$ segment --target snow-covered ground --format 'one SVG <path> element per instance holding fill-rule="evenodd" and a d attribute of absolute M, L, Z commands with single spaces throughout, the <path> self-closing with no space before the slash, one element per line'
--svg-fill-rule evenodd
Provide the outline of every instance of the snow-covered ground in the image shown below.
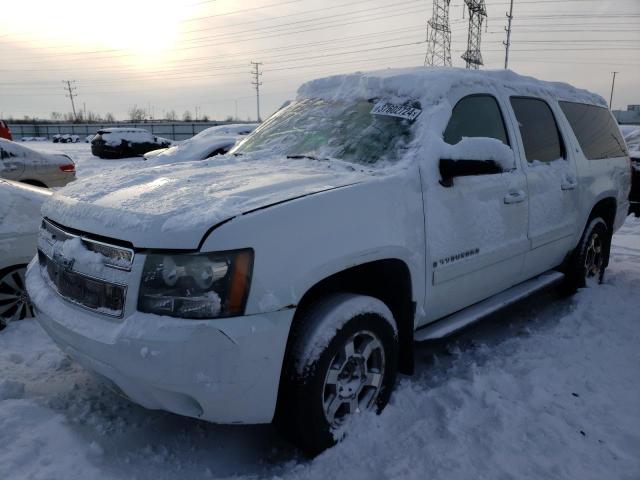
<path fill-rule="evenodd" d="M 445 342 L 418 344 L 416 376 L 402 377 L 388 407 L 380 416 L 364 414 L 354 422 L 354 432 L 343 442 L 312 461 L 281 440 L 270 426 L 218 426 L 162 412 L 145 410 L 111 393 L 60 352 L 33 320 L 13 323 L 0 334 L 0 479 L 29 479 L 260 478 L 306 479 L 310 478 L 507 479 L 640 479 L 640 220 L 630 217 L 615 237 L 611 263 L 603 286 L 581 291 L 569 300 L 548 290 L 495 315 Z M 132 168 L 142 160 L 102 160 L 91 156 L 89 144 L 48 144 L 75 158 L 79 178 L 105 168 Z"/>

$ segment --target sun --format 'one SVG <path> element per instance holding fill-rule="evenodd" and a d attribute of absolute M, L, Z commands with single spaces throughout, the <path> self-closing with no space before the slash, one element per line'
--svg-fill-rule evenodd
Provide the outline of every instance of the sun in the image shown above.
<path fill-rule="evenodd" d="M 65 0 L 65 2 L 52 2 L 48 0 L 25 0 L 21 2 L 14 2 L 8 11 L 4 11 L 0 23 L 0 30 L 10 33 L 21 39 L 27 37 L 33 46 L 49 50 L 58 48 L 68 52 L 78 52 L 116 50 L 132 56 L 137 64 L 154 63 L 175 46 L 179 39 L 183 22 L 191 13 L 188 0 L 111 0 L 107 2 L 92 0 Z"/>

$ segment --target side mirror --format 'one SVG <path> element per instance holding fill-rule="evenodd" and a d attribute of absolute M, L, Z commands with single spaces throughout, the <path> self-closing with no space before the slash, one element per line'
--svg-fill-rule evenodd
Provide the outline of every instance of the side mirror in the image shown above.
<path fill-rule="evenodd" d="M 440 183 L 445 187 L 452 187 L 454 177 L 497 174 L 510 171 L 515 168 L 515 155 L 512 149 L 501 141 L 493 138 L 475 137 L 471 138 L 465 137 L 458 143 L 454 145 L 446 145 L 441 152 L 439 164 L 441 179 Z"/>
<path fill-rule="evenodd" d="M 440 184 L 445 187 L 449 187 L 453 186 L 453 181 L 454 177 L 483 175 L 503 173 L 503 169 L 495 160 L 463 160 L 441 159 L 439 163 L 439 167 L 441 178 Z"/>

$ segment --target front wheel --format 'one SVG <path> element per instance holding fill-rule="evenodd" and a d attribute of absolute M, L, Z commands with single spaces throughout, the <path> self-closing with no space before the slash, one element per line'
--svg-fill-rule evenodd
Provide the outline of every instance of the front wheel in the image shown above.
<path fill-rule="evenodd" d="M 590 220 L 577 247 L 570 258 L 566 273 L 565 288 L 569 294 L 580 288 L 587 286 L 593 286 L 602 283 L 606 267 L 608 265 L 612 233 L 609 227 L 603 218 L 599 217 L 595 217 Z"/>
<path fill-rule="evenodd" d="M 26 266 L 21 266 L 13 267 L 0 271 L 0 330 L 4 329 L 11 321 L 21 320 L 25 318 L 33 317 L 33 309 L 27 293 L 25 281 Z"/>
<path fill-rule="evenodd" d="M 380 412 L 387 403 L 395 383 L 397 366 L 397 335 L 396 324 L 392 314 L 385 304 L 376 298 L 345 293 L 332 295 L 308 308 L 298 321 L 299 328 L 295 335 L 284 370 L 282 392 L 276 424 L 286 436 L 309 453 L 317 454 L 336 443 L 344 434 L 346 423 L 352 416 L 368 410 Z"/>

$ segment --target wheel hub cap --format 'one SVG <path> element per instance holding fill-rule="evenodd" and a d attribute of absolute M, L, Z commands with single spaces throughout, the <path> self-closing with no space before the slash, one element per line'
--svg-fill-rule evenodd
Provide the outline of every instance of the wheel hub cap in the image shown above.
<path fill-rule="evenodd" d="M 12 321 L 19 320 L 33 316 L 33 311 L 26 289 L 24 275 L 25 277 L 25 268 L 21 268 L 10 271 L 0 278 L 0 324 L 5 325 Z"/>

